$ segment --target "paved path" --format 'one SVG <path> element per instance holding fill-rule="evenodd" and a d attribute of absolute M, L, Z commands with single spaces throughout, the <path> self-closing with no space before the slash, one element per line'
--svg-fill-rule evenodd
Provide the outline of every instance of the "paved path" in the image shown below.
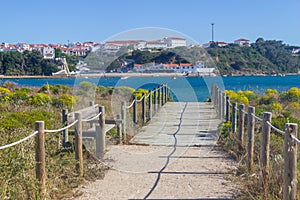
<path fill-rule="evenodd" d="M 187 103 L 183 102 L 169 102 L 155 115 L 151 122 L 148 126 L 143 127 L 139 134 L 134 137 L 131 141 L 131 143 L 136 144 L 163 145 L 175 145 L 176 141 L 176 146 L 215 145 L 217 138 L 217 128 L 221 121 L 217 117 L 216 112 L 210 103 L 190 102 Z"/>
<path fill-rule="evenodd" d="M 171 199 L 175 200 L 180 199 L 232 199 L 234 188 L 232 184 L 223 177 L 234 168 L 235 163 L 227 157 L 227 155 L 215 148 L 217 126 L 220 122 L 216 117 L 216 112 L 209 103 L 178 103 L 167 103 L 153 119 L 149 125 L 143 128 L 141 132 L 133 138 L 131 142 L 135 144 L 145 144 L 143 145 L 120 145 L 108 146 L 109 150 L 105 156 L 104 162 L 112 168 L 107 173 L 103 180 L 99 180 L 80 189 L 85 193 L 78 199 L 154 199 Z"/>

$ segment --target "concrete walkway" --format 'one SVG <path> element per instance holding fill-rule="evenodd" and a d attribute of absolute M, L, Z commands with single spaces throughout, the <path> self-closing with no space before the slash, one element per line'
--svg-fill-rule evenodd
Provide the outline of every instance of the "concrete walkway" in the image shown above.
<path fill-rule="evenodd" d="M 221 122 L 217 117 L 216 112 L 210 103 L 196 102 L 169 102 L 156 114 L 148 126 L 143 127 L 139 134 L 134 137 L 130 142 L 134 144 L 162 145 L 191 146 L 215 145 L 217 138 L 217 130 L 218 126 Z"/>
<path fill-rule="evenodd" d="M 108 146 L 108 151 L 105 156 L 104 163 L 111 167 L 103 180 L 99 180 L 80 189 L 84 193 L 79 199 L 146 199 L 171 199 L 175 200 L 180 199 L 218 199 L 222 200 L 229 199 L 233 199 L 234 185 L 223 177 L 235 167 L 235 163 L 229 159 L 227 155 L 216 148 L 217 132 L 217 127 L 220 122 L 216 117 L 216 112 L 209 103 L 196 103 L 191 102 L 187 103 L 178 102 L 176 103 L 167 103 L 159 112 L 147 126 L 143 128 L 141 132 L 132 139 L 131 142 L 139 145 L 116 145 Z"/>

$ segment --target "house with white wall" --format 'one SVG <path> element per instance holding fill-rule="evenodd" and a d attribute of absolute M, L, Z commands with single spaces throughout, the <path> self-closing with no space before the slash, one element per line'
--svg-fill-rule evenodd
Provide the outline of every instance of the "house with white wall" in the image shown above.
<path fill-rule="evenodd" d="M 166 37 L 165 39 L 164 37 L 164 42 L 166 43 L 168 48 L 173 48 L 178 47 L 187 46 L 186 41 L 186 39 L 185 38 L 171 37 Z"/>
<path fill-rule="evenodd" d="M 236 44 L 240 46 L 250 46 L 250 40 L 244 39 L 245 38 L 241 38 L 236 40 L 235 39 L 234 44 Z"/>

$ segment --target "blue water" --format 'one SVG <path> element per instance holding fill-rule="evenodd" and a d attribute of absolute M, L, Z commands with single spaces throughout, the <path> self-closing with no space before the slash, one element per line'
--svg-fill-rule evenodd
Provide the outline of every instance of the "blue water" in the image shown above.
<path fill-rule="evenodd" d="M 0 79 L 0 83 L 4 83 L 6 81 L 10 81 L 22 86 L 35 86 L 39 87 L 48 84 L 54 85 L 59 84 L 70 86 L 78 85 L 81 81 L 88 81 L 97 85 L 110 86 L 128 86 L 136 89 L 139 88 L 151 89 L 166 82 L 171 89 L 173 97 L 176 101 L 203 101 L 209 97 L 209 92 L 212 83 L 216 83 L 222 88 L 238 91 L 239 90 L 252 90 L 259 93 L 264 93 L 266 89 L 271 88 L 280 91 L 285 91 L 292 87 L 300 87 L 300 75 L 295 75 L 293 76 L 287 76 L 283 77 L 275 76 L 245 76 L 223 77 L 204 77 L 206 78 L 198 77 L 176 77 L 176 79 L 169 77 L 135 77 L 123 79 L 117 77 L 111 78 L 59 78 L 55 79 L 49 78 L 40 78 L 24 79 L 20 78 L 10 79 Z"/>

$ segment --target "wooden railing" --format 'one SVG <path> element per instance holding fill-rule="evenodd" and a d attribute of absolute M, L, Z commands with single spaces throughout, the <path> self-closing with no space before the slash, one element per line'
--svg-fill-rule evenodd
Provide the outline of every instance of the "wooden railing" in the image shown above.
<path fill-rule="evenodd" d="M 152 89 L 154 90 L 149 90 L 147 96 L 144 92 L 141 97 L 142 98 L 138 99 L 134 95 L 134 98 L 132 102 L 127 107 L 127 102 L 122 102 L 121 107 L 121 116 L 123 131 L 122 129 L 123 134 L 123 138 L 119 140 L 123 141 L 122 140 L 126 141 L 126 137 L 127 130 L 126 130 L 128 118 L 126 117 L 129 112 L 128 112 L 131 108 L 132 110 L 132 119 L 134 124 L 138 124 L 136 123 L 141 122 L 143 124 L 151 120 L 152 118 L 162 106 L 166 104 L 167 100 L 171 97 L 170 92 L 170 88 L 166 85 L 168 84 L 164 84 L 156 88 Z M 137 110 L 138 103 L 142 103 L 141 115 L 141 119 L 138 119 L 138 108 Z"/>
<path fill-rule="evenodd" d="M 62 121 L 63 127 L 55 130 L 47 130 L 44 125 L 44 121 L 35 121 L 35 131 L 28 136 L 18 141 L 0 147 L 0 150 L 12 147 L 32 138 L 35 137 L 35 148 L 36 170 L 36 178 L 39 180 L 41 188 L 41 196 L 46 194 L 46 165 L 45 134 L 48 133 L 62 133 L 63 138 L 62 143 L 63 147 L 66 147 L 69 142 L 69 134 L 73 134 L 75 138 L 75 150 L 76 168 L 79 176 L 83 176 L 83 138 L 90 138 L 95 140 L 96 142 L 95 154 L 97 159 L 102 159 L 106 148 L 105 136 L 107 131 L 108 131 L 116 125 L 119 138 L 119 143 L 122 143 L 122 137 L 126 139 L 126 117 L 127 109 L 133 108 L 133 119 L 134 123 L 138 123 L 136 103 L 142 102 L 142 120 L 144 123 L 152 119 L 153 115 L 157 112 L 159 108 L 167 102 L 168 97 L 170 97 L 170 91 L 166 84 L 164 84 L 153 91 L 149 90 L 149 95 L 143 94 L 142 98 L 138 100 L 135 98 L 129 107 L 126 107 L 126 102 L 122 102 L 121 107 L 121 116 L 117 116 L 117 119 L 105 119 L 105 110 L 104 106 L 95 105 L 91 101 L 90 106 L 74 112 L 68 113 L 67 109 L 62 110 Z M 83 123 L 89 123 L 89 130 L 83 130 Z M 72 127 L 75 127 L 73 131 L 68 130 Z M 147 112 L 149 116 L 145 116 Z"/>
<path fill-rule="evenodd" d="M 297 146 L 300 142 L 297 137 L 298 131 L 298 125 L 295 123 L 286 123 L 284 132 L 271 124 L 272 114 L 271 112 L 264 112 L 262 118 L 255 115 L 255 107 L 249 106 L 246 112 L 244 104 L 237 105 L 237 103 L 231 103 L 229 97 L 227 97 L 224 91 L 218 89 L 217 85 L 213 85 L 211 89 L 211 100 L 217 110 L 218 116 L 222 121 L 231 121 L 231 130 L 233 134 L 237 134 L 240 148 L 247 148 L 247 164 L 249 172 L 253 169 L 254 157 L 254 145 L 255 123 L 260 123 L 262 127 L 261 131 L 260 156 L 260 160 L 261 182 L 265 191 L 268 191 L 268 182 L 270 174 L 270 139 L 271 129 L 283 135 L 284 135 L 284 175 L 283 179 L 284 181 L 283 192 L 284 200 L 295 200 L 297 192 Z M 245 130 L 247 130 L 247 143 L 246 145 L 244 139 L 245 135 Z M 247 121 L 247 129 L 245 129 L 245 121 Z"/>

